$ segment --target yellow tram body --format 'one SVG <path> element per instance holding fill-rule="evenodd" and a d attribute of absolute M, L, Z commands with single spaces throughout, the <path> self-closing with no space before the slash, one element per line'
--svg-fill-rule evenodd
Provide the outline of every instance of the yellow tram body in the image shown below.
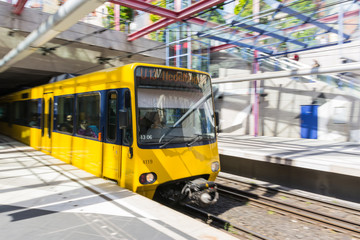
<path fill-rule="evenodd" d="M 0 132 L 66 162 L 97 176 L 117 181 L 120 186 L 148 197 L 153 198 L 158 186 L 171 182 L 176 182 L 182 179 L 192 179 L 198 175 L 209 181 L 214 181 L 219 171 L 219 159 L 215 131 L 213 108 L 213 104 L 210 79 L 206 73 L 184 69 L 147 64 L 136 63 L 116 68 L 108 69 L 20 91 L 0 98 Z M 167 130 L 162 130 L 162 137 L 154 140 L 152 134 L 139 134 L 140 115 L 167 111 L 166 119 L 173 121 L 167 125 Z M 145 105 L 152 101 L 161 101 L 152 91 L 158 92 L 156 82 L 161 82 L 162 91 L 172 93 L 175 83 L 180 81 L 181 84 L 194 85 L 197 90 L 190 94 L 186 91 L 179 92 L 179 97 L 175 98 L 170 94 L 161 104 L 173 104 L 172 108 L 146 107 L 140 108 L 140 102 Z M 175 107 L 185 105 L 180 100 L 185 101 L 186 96 L 192 96 L 201 108 L 191 110 L 181 109 L 186 116 L 179 120 L 169 114 L 181 111 Z M 175 136 L 175 131 L 180 132 L 180 124 L 184 125 L 181 131 L 185 132 L 185 127 L 191 125 L 191 121 L 197 121 L 198 132 L 208 132 L 204 134 L 192 134 L 192 139 L 185 135 Z M 92 122 L 94 136 L 82 135 L 75 131 Z M 68 132 L 61 127 L 66 116 L 69 123 L 74 123 Z M 205 94 L 197 96 L 206 83 L 207 90 L 211 96 L 204 99 Z M 121 116 L 125 116 L 126 126 L 120 127 Z M 33 125 L 24 122 L 24 118 L 29 120 L 33 118 Z M 150 85 L 141 85 L 136 82 L 148 81 Z M 150 96 L 148 100 L 142 101 L 141 96 Z M 203 107 L 205 100 L 210 107 Z M 207 126 L 203 126 L 203 121 L 207 121 Z M 127 113 L 118 113 L 119 109 Z M 117 110 L 110 113 L 110 108 Z M 192 91 L 192 87 L 184 87 Z M 145 173 L 153 173 L 141 177 Z M 24 110 L 28 116 L 23 116 Z M 176 120 L 181 123 L 176 126 Z M 195 117 L 191 114 L 200 114 Z"/>

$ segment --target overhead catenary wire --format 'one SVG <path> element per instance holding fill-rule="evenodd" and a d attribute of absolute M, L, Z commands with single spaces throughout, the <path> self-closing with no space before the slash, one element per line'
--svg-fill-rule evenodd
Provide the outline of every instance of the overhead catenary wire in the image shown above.
<path fill-rule="evenodd" d="M 67 40 L 67 42 L 62 44 L 60 44 L 56 46 L 49 48 L 49 50 L 54 50 L 63 46 L 65 46 L 69 45 L 73 43 L 75 43 L 84 39 L 92 36 L 98 34 L 102 33 L 109 30 L 113 27 L 115 26 L 115 24 L 111 24 L 113 25 L 110 25 L 106 28 L 101 29 L 87 34 L 81 37 L 79 37 L 73 40 Z M 145 10 L 142 11 L 147 13 L 151 11 L 150 10 L 160 7 L 156 5 L 151 6 L 153 7 L 149 7 Z M 40 47 L 39 49 L 41 49 Z"/>
<path fill-rule="evenodd" d="M 286 19 L 291 17 L 295 17 L 301 14 L 312 12 L 312 11 L 317 8 L 315 7 L 296 14 L 288 14 L 285 16 L 280 17 L 282 18 L 273 19 L 272 21 L 281 20 Z M 241 27 L 233 26 L 233 30 L 234 29 L 240 30 L 238 29 L 247 30 L 251 28 L 251 27 L 255 27 L 261 24 L 255 22 L 255 24 L 251 24 L 245 27 Z M 256 15 L 256 17 L 260 19 L 261 18 L 265 16 L 269 15 L 278 10 L 274 9 L 269 9 L 262 12 L 267 14 L 263 15 Z M 254 15 L 250 15 L 245 17 L 238 22 L 240 23 L 244 23 L 248 21 L 253 21 Z M 329 4 L 329 6 L 325 6 L 325 8 L 337 5 L 343 3 L 347 2 L 351 2 L 351 0 L 347 0 L 343 1 L 339 1 L 334 3 Z M 271 33 L 281 31 L 284 29 L 278 29 L 275 31 L 270 31 L 262 33 L 262 35 L 266 35 L 266 33 Z M 208 29 L 203 32 L 212 31 L 217 28 L 211 28 L 213 29 Z M 296 4 L 307 1 L 305 0 L 301 1 L 297 1 Z M 292 5 L 290 4 L 286 5 L 282 6 L 283 7 L 287 7 Z M 258 37 L 258 35 L 257 35 L 248 38 L 254 38 Z M 307 23 L 311 23 L 314 21 L 309 21 Z M 291 26 L 287 28 L 290 28 L 295 26 Z M 238 41 L 240 40 L 242 39 L 238 39 Z M 298 21 L 301 22 L 301 20 Z M 301 23 L 304 24 L 306 24 L 305 23 Z M 228 25 L 230 24 L 225 24 Z"/>
<path fill-rule="evenodd" d="M 109 30 L 115 26 L 115 24 L 113 24 L 105 28 L 101 29 L 85 35 L 81 37 L 77 38 L 73 40 L 68 40 L 67 43 L 57 45 L 57 46 L 50 48 L 52 49 L 56 49 L 70 44 L 75 43 L 78 41 L 80 41 L 88 37 L 105 32 L 105 31 Z M 218 8 L 224 5 L 229 4 L 227 3 L 225 4 L 221 4 L 203 12 L 199 15 L 201 15 L 209 11 L 213 11 L 213 8 Z M 154 7 L 150 7 L 145 10 L 141 11 L 144 12 L 149 13 L 151 10 L 159 7 L 158 5 L 154 5 Z M 232 0 L 228 3 L 235 1 L 236 0 Z M 187 21 L 188 19 L 184 20 L 182 21 Z"/>
<path fill-rule="evenodd" d="M 127 58 L 129 58 L 135 55 L 143 53 L 161 49 L 165 48 L 167 44 L 162 44 L 154 48 L 151 48 L 140 51 L 133 53 L 131 53 L 125 56 L 116 56 L 111 58 L 107 58 L 108 61 L 115 60 L 121 60 Z M 98 30 L 76 39 L 60 45 L 54 47 L 55 49 L 64 46 L 80 41 L 88 37 L 105 32 L 106 31 L 110 29 L 108 28 L 103 28 L 105 29 Z M 234 1 L 230 1 L 230 2 L 225 3 L 215 6 L 208 10 L 202 12 L 196 15 L 183 20 L 185 22 L 192 18 L 194 18 L 201 15 L 218 8 L 226 4 L 233 2 Z M 337 1 L 337 2 L 329 4 L 325 7 L 329 7 L 340 3 L 348 2 L 350 1 Z M 285 6 L 289 6 L 301 3 L 302 2 L 307 1 L 305 0 L 301 1 L 297 1 L 293 2 Z M 153 8 L 159 7 L 155 4 L 154 7 L 150 7 L 146 10 L 149 11 Z M 197 34 L 193 34 L 189 36 L 194 38 Z M 99 65 L 89 68 L 90 69 L 97 67 L 102 64 L 97 64 Z M 88 69 L 83 69 L 77 72 L 82 72 Z M 277 9 L 270 9 L 273 13 Z M 287 15 L 286 18 L 292 17 L 291 16 L 291 15 Z M 308 11 L 304 11 L 304 13 L 310 11 L 312 10 L 306 10 Z M 192 32 L 197 32 L 195 31 L 189 31 Z M 255 26 L 257 25 L 252 25 Z"/>
<path fill-rule="evenodd" d="M 68 42 L 51 48 L 51 50 L 59 48 L 59 47 L 68 45 L 92 36 L 96 34 L 99 34 L 104 32 L 114 27 L 114 24 L 106 28 L 99 30 L 97 30 L 84 36 L 68 41 Z M 225 3 L 220 4 L 200 13 L 196 15 L 183 20 L 181 20 L 185 22 L 193 18 L 197 17 L 206 13 L 210 11 L 214 11 L 214 10 L 230 3 L 234 1 L 235 0 L 232 0 Z M 303 0 L 299 1 L 294 1 L 288 4 L 289 5 L 284 5 L 284 7 L 289 7 L 293 5 L 299 4 L 299 3 L 307 1 L 308 0 Z M 346 0 L 344 1 L 335 2 L 330 4 L 328 5 L 330 6 L 335 5 L 340 3 L 349 2 L 352 0 Z M 154 5 L 154 7 L 150 7 L 145 10 L 144 12 L 148 12 L 153 9 L 159 7 L 158 5 Z M 258 25 L 256 24 L 254 25 L 250 25 L 247 27 L 242 27 L 242 29 L 246 29 Z M 301 13 L 304 13 L 313 11 L 313 9 L 308 10 Z M 291 17 L 297 15 L 287 15 L 285 18 Z M 270 9 L 273 13 L 276 9 Z M 248 17 L 252 17 L 252 15 L 245 18 L 246 20 Z M 260 14 L 258 17 L 262 17 Z M 281 29 L 277 30 L 281 32 Z M 281 20 L 279 19 L 274 19 L 277 20 Z M 176 31 L 171 31 L 174 32 Z M 197 31 L 192 31 L 195 32 Z"/>
<path fill-rule="evenodd" d="M 70 45 L 71 44 L 82 40 L 88 37 L 90 37 L 96 34 L 100 34 L 108 30 L 113 27 L 115 26 L 111 24 L 108 28 L 104 28 L 85 35 L 81 37 L 77 38 L 73 40 L 69 40 L 67 43 L 61 44 L 60 45 L 49 48 L 47 49 L 51 50 L 54 50 L 62 46 Z M 206 13 L 210 11 L 214 11 L 214 10 L 230 3 L 234 1 L 234 0 L 224 3 L 220 4 L 200 13 L 196 15 L 183 20 L 181 20 L 185 22 L 193 18 L 197 17 Z M 301 1 L 296 1 L 292 2 L 287 5 L 283 5 L 289 7 L 300 3 L 305 1 L 307 0 L 303 0 Z M 346 2 L 350 2 L 350 0 L 345 0 L 347 1 L 340 1 L 328 4 L 328 6 L 336 5 L 337 4 Z M 160 6 L 156 5 L 155 5 L 152 7 L 147 8 L 144 12 L 150 12 L 150 10 L 154 9 Z M 242 29 L 246 29 L 257 25 L 255 24 L 256 25 L 251 25 L 247 27 L 242 27 Z M 310 12 L 314 9 L 310 9 L 308 10 L 303 12 L 303 13 Z M 288 15 L 284 18 L 293 17 L 290 15 Z M 275 11 L 275 9 L 270 9 L 270 11 Z M 246 18 L 253 16 L 251 15 L 252 16 L 247 16 Z M 262 15 L 257 16 L 260 18 L 261 16 Z M 277 30 L 281 32 L 281 29 Z M 274 20 L 278 20 L 280 19 L 276 19 Z M 44 48 L 43 46 L 42 49 Z"/>

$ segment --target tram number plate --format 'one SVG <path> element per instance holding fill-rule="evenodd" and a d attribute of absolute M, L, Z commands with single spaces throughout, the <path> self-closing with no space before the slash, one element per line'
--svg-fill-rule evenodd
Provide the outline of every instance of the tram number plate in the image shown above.
<path fill-rule="evenodd" d="M 153 160 L 143 160 L 143 163 L 146 164 L 152 164 L 153 162 Z"/>
<path fill-rule="evenodd" d="M 154 137 L 152 135 L 148 135 L 142 134 L 141 136 L 140 134 L 140 139 L 143 140 L 150 140 Z"/>

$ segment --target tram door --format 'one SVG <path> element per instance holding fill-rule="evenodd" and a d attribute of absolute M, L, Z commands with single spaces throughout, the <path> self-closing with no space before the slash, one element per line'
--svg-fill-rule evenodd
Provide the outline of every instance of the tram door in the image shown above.
<path fill-rule="evenodd" d="M 133 137 L 132 130 L 133 132 L 132 121 L 131 95 L 130 91 L 127 89 L 123 92 L 122 101 L 123 103 L 121 107 L 121 111 L 126 113 L 127 117 L 127 121 L 128 123 L 126 127 L 121 129 L 121 135 L 120 133 L 121 138 L 120 143 L 121 141 L 122 151 L 122 155 L 121 160 L 123 165 L 127 166 L 127 168 L 121 169 L 123 175 L 121 179 L 120 185 L 121 187 L 125 187 L 133 190 L 133 191 L 137 190 L 131 185 L 133 184 L 128 185 L 126 185 L 130 183 L 126 182 L 127 171 L 132 172 L 131 166 L 128 163 L 134 164 L 133 153 Z"/>
<path fill-rule="evenodd" d="M 121 147 L 119 143 L 120 141 L 118 122 L 119 97 L 120 93 L 116 90 L 112 90 L 107 93 L 106 102 L 106 119 L 104 135 L 104 141 L 105 143 L 103 149 L 103 171 L 102 173 L 103 177 L 120 181 L 121 159 Z"/>
<path fill-rule="evenodd" d="M 47 153 L 51 153 L 51 149 L 52 141 L 51 142 L 53 123 L 52 125 L 53 113 L 53 93 L 44 93 L 44 97 L 42 101 L 42 113 L 41 134 L 41 150 Z"/>

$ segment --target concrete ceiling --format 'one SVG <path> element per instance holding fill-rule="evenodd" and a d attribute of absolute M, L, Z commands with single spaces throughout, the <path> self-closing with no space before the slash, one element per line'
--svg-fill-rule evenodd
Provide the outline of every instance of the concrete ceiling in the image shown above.
<path fill-rule="evenodd" d="M 15 91 L 43 84 L 48 82 L 51 77 L 60 74 L 57 72 L 45 71 L 30 69 L 12 67 L 8 70 L 0 75 L 0 95 L 2 95 Z"/>
<path fill-rule="evenodd" d="M 161 43 L 142 38 L 132 42 L 127 42 L 127 35 L 122 32 L 108 30 L 98 34 L 91 34 L 97 31 L 104 29 L 103 28 L 81 22 L 80 21 L 68 30 L 62 33 L 50 42 L 45 45 L 46 48 L 55 48 L 55 50 L 46 53 L 40 48 L 28 57 L 14 64 L 8 69 L 0 74 L 0 96 L 11 92 L 46 83 L 54 76 L 66 73 L 84 74 L 115 66 L 121 66 L 129 63 L 140 62 L 159 64 L 165 64 L 165 49 L 139 53 L 145 50 L 158 47 Z M 0 1 L 0 58 L 6 55 L 10 50 L 14 48 L 47 17 L 43 12 L 39 17 L 39 11 L 32 9 L 25 9 L 21 16 L 16 16 L 11 13 L 12 5 Z M 115 58 L 107 63 L 100 63 L 99 58 Z M 73 41 L 83 37 L 80 41 Z"/>

